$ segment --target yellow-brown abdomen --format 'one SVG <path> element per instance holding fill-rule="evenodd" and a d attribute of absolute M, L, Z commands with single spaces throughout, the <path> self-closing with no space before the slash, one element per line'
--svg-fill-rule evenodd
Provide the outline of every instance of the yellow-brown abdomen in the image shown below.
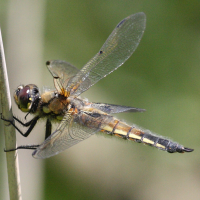
<path fill-rule="evenodd" d="M 152 134 L 150 131 L 144 131 L 137 128 L 133 126 L 132 127 L 123 122 L 120 121 L 114 118 L 113 119 L 110 123 L 103 127 L 104 128 L 100 131 L 103 132 L 104 132 L 110 135 L 114 135 L 121 138 L 130 140 L 156 147 L 157 148 L 168 152 L 171 153 L 177 152 L 182 153 L 188 150 L 181 145 L 168 139 L 163 138 L 163 137 Z"/>

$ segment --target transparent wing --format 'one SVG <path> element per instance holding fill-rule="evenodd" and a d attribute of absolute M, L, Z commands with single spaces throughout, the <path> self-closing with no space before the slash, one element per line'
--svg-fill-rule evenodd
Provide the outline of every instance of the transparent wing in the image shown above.
<path fill-rule="evenodd" d="M 107 113 L 110 114 L 125 112 L 143 112 L 146 110 L 144 109 L 139 108 L 124 106 L 111 104 L 97 103 L 91 103 L 90 107 L 91 106 L 93 108 L 95 108 Z"/>
<path fill-rule="evenodd" d="M 74 77 L 70 79 L 68 83 L 67 90 L 72 95 L 77 96 L 86 90 L 98 81 L 115 70 L 120 66 L 130 57 L 137 47 L 142 37 L 145 27 L 146 21 L 146 17 L 144 13 L 137 13 L 126 18 L 119 23 L 108 38 L 100 50 Z"/>
<path fill-rule="evenodd" d="M 70 78 L 74 76 L 74 75 L 78 73 L 79 69 L 76 68 L 76 67 L 65 61 L 59 60 L 53 60 L 51 61 L 47 61 L 46 64 L 48 69 L 52 75 L 54 79 L 54 83 L 55 87 L 59 93 L 62 93 L 64 89 L 65 89 Z"/>
<path fill-rule="evenodd" d="M 83 116 L 85 120 L 86 121 L 80 121 L 80 117 L 78 116 L 72 116 L 71 113 L 67 113 L 66 115 L 55 131 L 55 132 L 50 135 L 33 153 L 33 157 L 36 158 L 47 158 L 55 155 L 80 142 L 88 138 L 99 130 L 111 121 L 112 117 L 113 116 L 105 115 L 94 115 L 82 114 L 86 116 Z"/>

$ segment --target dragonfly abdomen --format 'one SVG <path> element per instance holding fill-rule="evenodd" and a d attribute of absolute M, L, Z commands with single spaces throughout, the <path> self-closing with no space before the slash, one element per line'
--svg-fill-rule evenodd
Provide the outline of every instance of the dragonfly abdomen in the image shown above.
<path fill-rule="evenodd" d="M 148 145 L 153 146 L 164 151 L 166 151 L 170 153 L 178 152 L 181 153 L 193 151 L 192 149 L 186 148 L 179 144 L 168 139 L 153 134 L 149 131 L 144 131 L 134 127 L 135 126 L 130 126 L 125 123 L 118 120 L 114 120 L 113 123 L 110 123 L 104 127 L 104 128 L 100 131 L 105 132 L 110 135 L 114 135 L 121 138 L 126 139 L 140 143 L 143 143 Z"/>

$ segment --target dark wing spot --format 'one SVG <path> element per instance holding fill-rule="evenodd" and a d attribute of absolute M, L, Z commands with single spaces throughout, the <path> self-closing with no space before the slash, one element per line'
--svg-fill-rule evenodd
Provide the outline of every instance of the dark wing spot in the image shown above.
<path fill-rule="evenodd" d="M 119 28 L 121 25 L 122 24 L 124 23 L 126 19 L 124 19 L 120 22 L 119 23 L 117 26 Z"/>
<path fill-rule="evenodd" d="M 92 117 L 97 118 L 101 116 L 101 114 L 97 113 L 87 113 L 88 115 Z"/>
<path fill-rule="evenodd" d="M 50 65 L 50 61 L 48 61 L 47 60 L 46 65 Z"/>

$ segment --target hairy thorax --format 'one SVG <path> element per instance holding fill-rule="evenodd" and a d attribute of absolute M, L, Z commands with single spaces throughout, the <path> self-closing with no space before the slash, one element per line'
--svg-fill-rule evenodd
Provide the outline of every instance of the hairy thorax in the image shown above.
<path fill-rule="evenodd" d="M 67 111 L 68 102 L 66 97 L 63 96 L 58 94 L 54 91 L 50 91 L 43 93 L 41 96 L 41 98 L 37 112 L 38 112 L 41 117 L 49 117 L 49 119 L 53 119 L 62 120 L 63 117 L 65 112 Z"/>

